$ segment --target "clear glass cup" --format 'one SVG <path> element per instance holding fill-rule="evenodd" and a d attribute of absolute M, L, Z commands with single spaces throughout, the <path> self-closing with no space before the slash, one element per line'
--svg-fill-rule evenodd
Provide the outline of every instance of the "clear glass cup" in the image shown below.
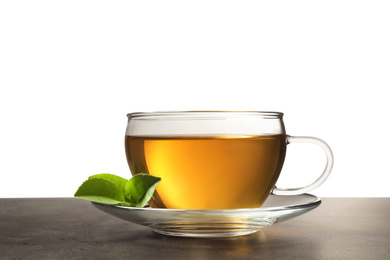
<path fill-rule="evenodd" d="M 125 141 L 125 145 L 127 160 L 132 174 L 147 173 L 162 178 L 150 203 L 152 207 L 161 208 L 188 209 L 223 209 L 256 208 L 260 207 L 270 194 L 281 195 L 294 195 L 306 193 L 321 185 L 327 178 L 331 171 L 333 164 L 333 156 L 330 147 L 323 141 L 317 138 L 292 136 L 286 134 L 283 118 L 283 113 L 277 112 L 227 111 L 179 111 L 175 112 L 129 113 Z M 275 185 L 282 169 L 288 143 L 310 143 L 318 145 L 324 150 L 327 160 L 325 168 L 317 180 L 305 187 L 293 188 L 280 188 Z"/>

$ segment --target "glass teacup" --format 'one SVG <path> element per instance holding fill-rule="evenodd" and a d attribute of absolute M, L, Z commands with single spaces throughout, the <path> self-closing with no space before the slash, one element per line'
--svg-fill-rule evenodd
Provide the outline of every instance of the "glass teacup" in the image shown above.
<path fill-rule="evenodd" d="M 128 123 L 126 131 L 125 144 L 127 160 L 132 174 L 146 173 L 162 178 L 150 203 L 152 207 L 182 209 L 222 209 L 259 208 L 271 193 L 278 195 L 293 195 L 305 193 L 321 185 L 326 179 L 330 173 L 333 165 L 333 156 L 330 147 L 322 140 L 312 137 L 298 137 L 286 135 L 283 119 L 283 113 L 277 112 L 189 111 L 191 112 L 167 112 L 133 113 L 128 114 Z M 303 142 L 317 144 L 325 151 L 327 158 L 327 163 L 323 172 L 315 182 L 305 187 L 284 189 L 275 186 L 283 165 L 286 153 L 286 145 L 294 142 Z"/>

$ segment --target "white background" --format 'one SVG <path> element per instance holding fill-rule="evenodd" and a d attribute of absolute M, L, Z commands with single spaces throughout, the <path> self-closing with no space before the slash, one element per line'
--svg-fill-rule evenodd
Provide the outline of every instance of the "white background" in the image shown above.
<path fill-rule="evenodd" d="M 389 182 L 390 168 L 389 108 L 390 64 L 390 5 L 388 1 L 138 1 L 52 1 L 0 1 L 0 197 L 70 197 L 89 175 L 107 172 L 130 178 L 124 152 L 124 136 L 128 112 L 166 110 L 267 110 L 284 112 L 287 134 L 316 136 L 324 140 L 332 147 L 335 158 L 334 170 L 328 180 L 312 193 L 321 196 L 390 196 Z M 290 144 L 280 183 L 285 186 L 304 185 L 315 179 L 324 166 L 324 155 L 317 147 Z"/>

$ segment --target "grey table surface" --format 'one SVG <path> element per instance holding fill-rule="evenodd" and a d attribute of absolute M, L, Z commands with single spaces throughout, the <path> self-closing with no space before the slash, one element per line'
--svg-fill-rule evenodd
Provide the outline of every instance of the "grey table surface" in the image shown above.
<path fill-rule="evenodd" d="M 221 239 L 203 239 L 170 237 L 156 234 L 149 228 L 126 222 L 97 210 L 90 202 L 73 198 L 19 198 L 17 199 L 0 199 L 0 259 L 215 259 L 390 259 L 390 198 L 323 198 L 320 207 L 302 216 L 265 228 L 253 234 L 241 237 Z"/>

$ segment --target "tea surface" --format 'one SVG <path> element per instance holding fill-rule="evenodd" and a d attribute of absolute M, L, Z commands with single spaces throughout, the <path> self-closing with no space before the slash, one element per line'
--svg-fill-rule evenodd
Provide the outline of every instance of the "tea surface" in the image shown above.
<path fill-rule="evenodd" d="M 142 172 L 163 178 L 157 187 L 156 192 L 151 202 L 152 207 L 161 207 L 181 209 L 227 209 L 260 207 L 267 197 L 274 186 L 279 175 L 284 161 L 286 150 L 285 135 L 272 135 L 268 136 L 227 136 L 205 137 L 152 137 L 126 136 L 125 145 L 128 163 L 133 174 Z"/>

